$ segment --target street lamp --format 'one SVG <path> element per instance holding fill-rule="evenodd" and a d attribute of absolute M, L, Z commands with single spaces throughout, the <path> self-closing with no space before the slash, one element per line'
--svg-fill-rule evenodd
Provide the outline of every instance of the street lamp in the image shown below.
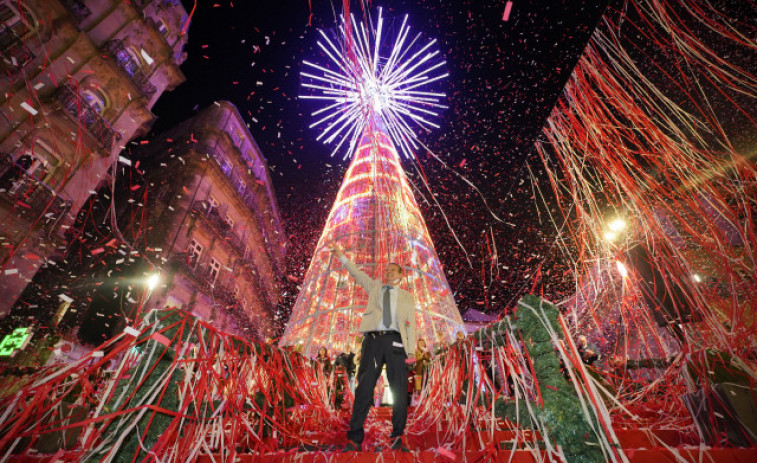
<path fill-rule="evenodd" d="M 608 222 L 607 222 L 603 236 L 604 240 L 611 244 L 621 237 L 622 233 L 627 227 L 627 222 L 623 218 L 617 217 Z"/>
<path fill-rule="evenodd" d="M 616 266 L 618 271 L 623 278 L 627 278 L 628 276 L 628 271 L 626 267 L 621 261 L 617 260 L 616 261 Z"/>
<path fill-rule="evenodd" d="M 152 294 L 153 290 L 157 287 L 160 282 L 160 273 L 156 272 L 151 274 L 146 278 L 145 283 L 147 289 L 143 301 L 143 306 L 145 306 Z"/>
<path fill-rule="evenodd" d="M 146 281 L 147 286 L 150 292 L 155 289 L 155 288 L 158 284 L 160 279 L 160 274 L 158 273 L 154 273 L 149 276 Z"/>
<path fill-rule="evenodd" d="M 613 232 L 617 233 L 625 229 L 627 225 L 625 221 L 621 218 L 617 218 L 615 219 L 609 223 L 608 227 L 611 232 Z"/>

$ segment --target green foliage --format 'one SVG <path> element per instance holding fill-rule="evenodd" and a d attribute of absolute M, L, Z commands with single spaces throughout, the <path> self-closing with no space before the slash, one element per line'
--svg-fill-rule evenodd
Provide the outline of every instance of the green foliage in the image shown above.
<path fill-rule="evenodd" d="M 525 427 L 538 428 L 538 426 L 533 422 L 526 403 L 522 402 L 517 404 L 502 397 L 500 397 L 496 400 L 494 408 L 496 417 L 508 420 L 519 425 L 521 427 Z M 535 402 L 529 402 L 532 408 L 537 406 Z"/>
<path fill-rule="evenodd" d="M 556 333 L 562 333 L 558 322 L 559 310 L 552 305 L 533 295 L 529 295 L 520 300 L 517 313 L 516 328 L 520 331 L 533 364 L 535 375 L 539 385 L 543 401 L 543 407 L 534 407 L 539 422 L 544 423 L 548 428 L 547 432 L 562 449 L 569 462 L 603 462 L 604 458 L 590 425 L 572 386 L 565 378 L 560 370 L 560 361 L 547 329 L 542 320 L 546 319 Z"/>
<path fill-rule="evenodd" d="M 167 380 L 161 378 L 172 365 L 175 352 L 173 347 L 180 344 L 175 340 L 172 346 L 167 347 L 145 334 L 143 346 L 143 356 L 138 364 L 129 370 L 128 378 L 120 381 L 111 400 L 106 406 L 105 412 L 134 408 L 142 404 L 150 404 L 169 411 L 178 411 L 179 406 L 178 391 L 185 373 L 180 369 L 175 369 Z M 115 461 L 131 461 L 136 454 L 138 462 L 149 455 L 141 449 L 140 442 L 147 449 L 151 449 L 167 430 L 175 417 L 170 414 L 149 410 L 139 420 L 136 427 L 131 428 L 115 454 Z M 109 423 L 103 433 L 114 441 L 124 432 L 141 410 L 137 410 L 127 415 L 126 419 L 117 418 Z M 183 316 L 178 310 L 171 312 L 163 312 L 159 315 L 164 317 L 159 328 L 172 325 L 182 320 Z M 168 339 L 172 339 L 181 327 L 180 323 L 162 332 Z M 159 400 L 146 400 L 149 394 L 155 394 L 156 390 Z M 92 462 L 102 458 L 103 454 L 89 456 Z M 189 336 L 189 330 L 185 329 L 182 341 L 186 341 Z M 141 383 L 139 375 L 145 371 L 149 372 Z M 150 389 L 158 383 L 166 384 L 164 389 L 160 384 L 150 393 Z M 122 395 L 124 402 L 118 402 Z"/>

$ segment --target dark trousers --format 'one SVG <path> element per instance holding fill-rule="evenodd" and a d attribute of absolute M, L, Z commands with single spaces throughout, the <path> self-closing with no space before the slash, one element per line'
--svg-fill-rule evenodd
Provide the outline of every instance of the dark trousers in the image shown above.
<path fill-rule="evenodd" d="M 398 437 L 403 434 L 407 419 L 407 395 L 408 371 L 406 362 L 407 356 L 403 347 L 397 347 L 392 344 L 397 343 L 401 346 L 403 342 L 399 333 L 378 335 L 365 333 L 362 344 L 360 365 L 358 372 L 354 406 L 347 438 L 361 445 L 364 438 L 363 424 L 374 401 L 374 390 L 384 364 L 386 364 L 387 376 L 393 399 L 392 430 L 391 438 Z"/>

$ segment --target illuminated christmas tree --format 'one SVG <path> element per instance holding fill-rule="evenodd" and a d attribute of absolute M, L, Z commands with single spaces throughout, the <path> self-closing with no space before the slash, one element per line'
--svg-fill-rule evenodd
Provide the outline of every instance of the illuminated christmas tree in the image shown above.
<path fill-rule="evenodd" d="M 396 262 L 405 270 L 402 286 L 415 294 L 417 321 L 416 335 L 432 345 L 449 342 L 456 331 L 465 329 L 423 219 L 400 161 L 397 146 L 409 157 L 418 146 L 418 140 L 411 127 L 417 125 L 425 129 L 438 126 L 428 120 L 442 105 L 443 94 L 426 90 L 429 84 L 444 78 L 447 74 L 435 74 L 444 64 L 433 49 L 435 40 L 420 47 L 420 33 L 411 39 L 405 16 L 394 43 L 389 44 L 388 53 L 382 53 L 381 35 L 384 24 L 380 9 L 375 29 L 356 22 L 351 18 L 338 29 L 339 40 L 332 40 L 324 31 L 319 46 L 331 61 L 325 66 L 304 62 L 317 73 L 303 72 L 303 88 L 311 92 L 300 97 L 325 101 L 326 105 L 313 113 L 318 119 L 311 127 L 325 126 L 318 138 L 336 145 L 332 155 L 344 146 L 352 160 L 327 221 L 280 344 L 284 346 L 302 344 L 303 353 L 312 357 L 322 345 L 335 352 L 348 351 L 355 343 L 361 318 L 367 304 L 367 294 L 347 273 L 328 250 L 335 244 L 341 245 L 348 257 L 370 276 L 379 279 L 388 263 Z"/>

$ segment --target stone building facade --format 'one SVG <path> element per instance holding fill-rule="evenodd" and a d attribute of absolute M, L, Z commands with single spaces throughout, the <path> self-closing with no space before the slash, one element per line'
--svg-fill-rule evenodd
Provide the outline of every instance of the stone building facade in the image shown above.
<path fill-rule="evenodd" d="M 0 317 L 5 316 L 43 262 L 65 247 L 65 232 L 73 223 L 76 213 L 99 186 L 108 181 L 108 170 L 119 160 L 119 154 L 129 140 L 146 134 L 157 117 L 150 110 L 162 93 L 171 90 L 186 79 L 178 66 L 185 60 L 187 13 L 178 0 L 0 0 L 0 172 L 0 295 Z"/>
<path fill-rule="evenodd" d="M 131 151 L 133 162 L 139 161 L 153 198 L 147 206 L 150 214 L 142 223 L 154 261 L 162 267 L 159 286 L 152 293 L 143 310 L 166 307 L 182 307 L 224 331 L 250 337 L 264 338 L 270 334 L 274 311 L 281 295 L 281 284 L 285 274 L 286 241 L 266 160 L 248 130 L 244 121 L 233 104 L 223 101 L 204 109 L 191 119 Z"/>

